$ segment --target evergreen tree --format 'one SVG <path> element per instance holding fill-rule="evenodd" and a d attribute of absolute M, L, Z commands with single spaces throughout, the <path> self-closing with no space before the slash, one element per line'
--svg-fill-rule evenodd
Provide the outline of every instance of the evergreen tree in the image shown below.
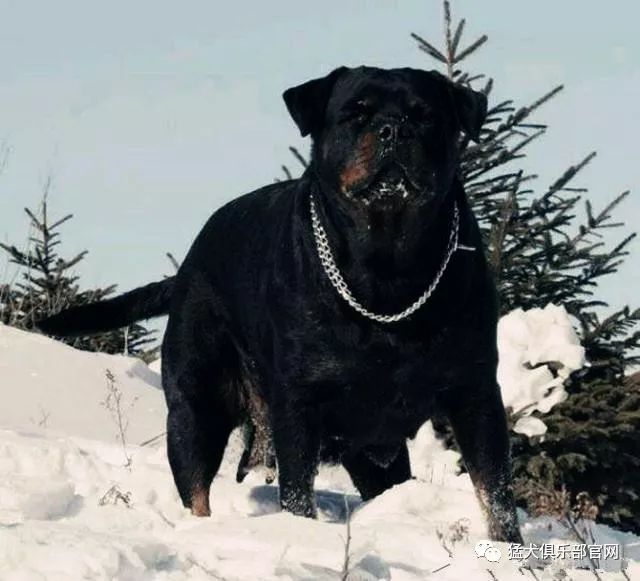
<path fill-rule="evenodd" d="M 578 174 L 596 157 L 592 151 L 547 187 L 539 189 L 536 176 L 517 167 L 517 161 L 525 156 L 527 147 L 545 134 L 547 126 L 532 120 L 534 113 L 564 88 L 558 85 L 527 106 L 516 106 L 511 99 L 491 104 L 479 143 L 472 144 L 463 136 L 460 175 L 482 231 L 487 255 L 498 285 L 502 315 L 516 308 L 544 307 L 551 302 L 565 307 L 579 322 L 578 331 L 589 365 L 572 375 L 565 386 L 570 397 L 543 416 L 549 431 L 541 439 L 511 432 L 516 495 L 521 505 L 532 509 L 539 505 L 540 490 L 565 491 L 574 499 L 592 498 L 602 521 L 640 533 L 640 380 L 627 378 L 626 372 L 640 361 L 640 331 L 636 330 L 640 311 L 625 307 L 603 317 L 607 303 L 594 296 L 600 278 L 615 273 L 636 233 L 626 235 L 613 247 L 603 242 L 603 231 L 624 225 L 612 220 L 612 213 L 630 192 L 618 194 L 603 210 L 595 213 L 590 200 L 585 201 L 586 219 L 582 223 L 577 216 L 578 206 L 587 190 L 573 185 Z M 416 33 L 411 34 L 420 49 L 436 61 L 450 79 L 482 91 L 490 97 L 494 80 L 463 71 L 459 66 L 489 40 L 484 35 L 462 48 L 465 19 L 453 26 L 449 2 L 444 1 L 445 39 L 442 51 Z M 434 425 L 449 446 L 456 446 L 450 430 L 443 420 L 435 418 Z M 307 162 L 295 149 L 290 148 L 304 168 Z M 291 178 L 291 171 L 283 165 L 284 176 Z"/>
<path fill-rule="evenodd" d="M 586 188 L 572 186 L 578 173 L 596 157 L 594 151 L 568 169 L 548 187 L 536 190 L 536 176 L 517 168 L 516 161 L 525 155 L 526 147 L 545 133 L 546 126 L 530 121 L 533 113 L 563 89 L 557 86 L 529 106 L 517 107 L 509 100 L 492 105 L 478 145 L 463 144 L 461 176 L 484 235 L 487 253 L 498 284 L 502 314 L 518 307 L 527 309 L 553 303 L 563 305 L 579 322 L 579 334 L 590 365 L 573 374 L 565 387 L 570 397 L 543 417 L 548 430 L 543 438 L 512 434 L 516 491 L 521 502 L 536 502 L 530 491 L 538 490 L 541 483 L 553 490 L 565 487 L 575 498 L 584 491 L 597 503 L 601 520 L 639 533 L 640 527 L 640 393 L 637 383 L 626 381 L 626 371 L 639 361 L 640 331 L 636 330 L 640 312 L 626 307 L 601 318 L 605 302 L 593 296 L 601 277 L 615 273 L 636 234 L 628 234 L 612 247 L 601 239 L 605 229 L 623 226 L 612 220 L 612 213 L 629 192 L 618 195 L 602 210 L 595 213 L 589 200 L 585 201 L 586 219 L 582 224 L 576 214 Z M 486 35 L 461 49 L 465 21 L 452 25 L 449 3 L 445 2 L 445 46 L 442 52 L 417 34 L 412 34 L 420 49 L 439 62 L 453 81 L 478 87 L 490 95 L 494 82 L 462 71 L 459 65 L 487 41 Z"/>
<path fill-rule="evenodd" d="M 25 251 L 19 250 L 16 246 L 0 243 L 0 248 L 8 253 L 10 262 L 18 267 L 18 280 L 13 284 L 0 285 L 0 322 L 27 330 L 33 329 L 36 321 L 66 308 L 104 299 L 114 292 L 115 285 L 104 288 L 81 290 L 77 275 L 73 274 L 75 267 L 86 257 L 86 250 L 69 259 L 62 258 L 58 253 L 60 242 L 59 228 L 73 217 L 71 213 L 51 223 L 48 214 L 46 189 L 39 213 L 25 208 L 30 221 L 31 234 Z M 155 349 L 148 350 L 148 346 L 154 341 L 153 333 L 140 324 L 134 324 L 127 328 L 88 337 L 66 338 L 60 339 L 79 349 L 109 353 L 125 353 L 142 357 L 146 359 L 153 357 Z"/>

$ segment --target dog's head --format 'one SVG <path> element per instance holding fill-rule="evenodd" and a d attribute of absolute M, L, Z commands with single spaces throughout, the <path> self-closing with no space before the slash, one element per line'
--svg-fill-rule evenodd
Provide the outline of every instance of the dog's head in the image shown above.
<path fill-rule="evenodd" d="M 354 208 L 389 210 L 430 205 L 449 191 L 455 171 L 458 155 L 459 132 L 463 131 L 469 138 L 477 140 L 487 109 L 487 100 L 483 94 L 453 83 L 439 73 L 407 68 L 385 70 L 371 67 L 347 68 L 342 66 L 328 75 L 289 89 L 283 95 L 287 107 L 303 136 L 311 135 L 313 142 L 313 165 L 324 187 L 339 196 Z"/>

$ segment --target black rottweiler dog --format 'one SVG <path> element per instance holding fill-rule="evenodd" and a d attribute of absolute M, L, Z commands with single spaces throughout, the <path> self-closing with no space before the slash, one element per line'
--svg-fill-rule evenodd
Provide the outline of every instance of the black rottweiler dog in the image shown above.
<path fill-rule="evenodd" d="M 115 299 L 63 312 L 40 323 L 41 330 L 54 335 L 85 334 L 123 326 L 136 320 L 169 313 L 162 351 L 162 377 L 168 408 L 168 455 L 181 501 L 197 515 L 209 515 L 209 491 L 231 431 L 245 420 L 251 408 L 267 410 L 276 453 L 281 507 L 298 515 L 315 516 L 313 484 L 319 461 L 341 461 L 365 501 L 412 477 L 406 442 L 435 411 L 449 418 L 495 540 L 521 542 L 511 488 L 507 425 L 496 377 L 497 293 L 483 254 L 481 235 L 457 174 L 461 132 L 476 141 L 487 110 L 486 96 L 451 82 L 438 73 L 412 69 L 343 68 L 285 91 L 283 100 L 302 134 L 313 137 L 311 164 L 300 179 L 272 184 L 230 202 L 215 212 L 198 236 L 175 277 L 131 291 Z"/>

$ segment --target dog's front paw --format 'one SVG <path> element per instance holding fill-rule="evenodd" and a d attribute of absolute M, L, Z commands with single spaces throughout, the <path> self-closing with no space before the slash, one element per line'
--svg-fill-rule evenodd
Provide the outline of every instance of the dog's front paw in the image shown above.
<path fill-rule="evenodd" d="M 489 532 L 489 536 L 492 541 L 509 543 L 522 545 L 524 541 L 520 532 L 517 522 L 508 522 L 506 523 L 494 521 L 490 523 Z"/>
<path fill-rule="evenodd" d="M 302 516 L 308 518 L 317 518 L 317 508 L 313 498 L 307 498 L 306 496 L 302 495 L 289 494 L 281 497 L 280 502 L 282 510 L 293 514 L 296 516 Z"/>

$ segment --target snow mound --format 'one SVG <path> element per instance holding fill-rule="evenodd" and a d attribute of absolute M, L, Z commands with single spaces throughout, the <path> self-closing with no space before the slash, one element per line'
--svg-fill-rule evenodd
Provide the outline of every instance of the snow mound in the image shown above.
<path fill-rule="evenodd" d="M 544 309 L 536 308 L 528 310 L 516 309 L 501 318 L 498 325 L 498 339 L 499 361 L 497 375 L 505 407 L 511 408 L 512 413 L 521 416 L 514 426 L 514 431 L 532 436 L 544 434 L 546 427 L 540 419 L 526 417 L 534 411 L 546 413 L 555 405 L 565 400 L 567 396 L 563 384 L 572 372 L 585 366 L 585 353 L 564 307 L 548 304 Z"/>
<path fill-rule="evenodd" d="M 170 472 L 162 439 L 143 446 L 137 445 L 163 431 L 165 412 L 157 376 L 126 357 L 103 356 L 76 351 L 39 336 L 0 327 L 0 396 L 5 403 L 0 415 L 0 577 L 4 581 L 91 579 L 138 581 L 163 580 L 338 580 L 347 566 L 350 581 L 391 579 L 395 581 L 491 579 L 488 569 L 499 581 L 522 580 L 518 564 L 505 558 L 507 546 L 494 542 L 504 557 L 498 563 L 476 556 L 474 545 L 487 536 L 485 526 L 468 477 L 455 475 L 457 457 L 442 448 L 427 423 L 411 445 L 411 457 L 417 479 L 391 489 L 371 502 L 361 503 L 345 472 L 339 467 L 322 467 L 316 481 L 320 517 L 316 522 L 279 512 L 277 486 L 265 485 L 255 472 L 239 485 L 234 478 L 239 449 L 238 435 L 234 435 L 212 489 L 212 518 L 197 519 L 182 508 Z M 129 427 L 126 448 L 116 439 L 113 418 L 100 404 L 106 397 L 105 369 L 111 369 L 125 398 L 139 398 L 126 410 Z M 630 579 L 640 574 L 640 538 L 598 526 L 593 531 L 597 542 L 624 543 Z M 546 519 L 523 520 L 525 542 L 572 542 L 567 531 Z M 620 579 L 620 561 L 606 561 L 602 579 Z M 539 580 L 559 578 L 559 565 L 534 572 Z M 595 578 L 588 570 L 571 569 L 569 577 L 577 581 Z M 50 413 L 48 422 L 35 422 L 39 404 Z"/>
<path fill-rule="evenodd" d="M 110 412 L 102 404 L 108 396 L 107 369 L 113 373 L 116 386 L 123 395 L 122 406 L 126 413 L 135 415 L 135 422 L 130 421 L 127 434 L 130 442 L 140 443 L 164 431 L 166 408 L 159 374 L 154 372 L 139 359 L 127 357 L 80 351 L 41 335 L 26 332 L 0 324 L 0 392 L 6 404 L 0 407 L 0 425 L 7 427 L 43 427 L 66 434 L 114 441 L 116 426 L 110 419 Z"/>

